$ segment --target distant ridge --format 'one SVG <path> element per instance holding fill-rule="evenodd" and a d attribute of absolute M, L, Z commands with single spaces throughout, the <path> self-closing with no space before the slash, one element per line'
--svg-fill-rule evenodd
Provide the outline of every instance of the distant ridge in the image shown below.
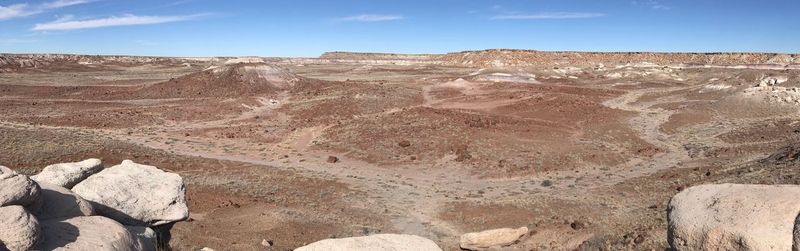
<path fill-rule="evenodd" d="M 706 65 L 781 65 L 800 64 L 800 54 L 764 53 L 728 52 L 691 53 L 687 52 L 598 52 L 556 51 L 521 50 L 515 49 L 490 49 L 486 50 L 456 52 L 444 54 L 405 54 L 383 53 L 333 52 L 323 53 L 319 59 L 336 60 L 405 60 L 409 59 L 425 61 L 438 64 L 451 65 L 478 66 L 543 66 L 558 65 L 589 66 L 601 64 L 615 65 L 646 62 L 661 65 L 691 64 Z"/>
<path fill-rule="evenodd" d="M 143 56 L 105 55 L 47 54 L 0 54 L 0 72 L 32 71 L 45 70 L 52 65 L 62 68 L 68 66 L 72 70 L 93 70 L 95 65 L 151 63 L 162 64 L 202 63 L 211 65 L 220 64 L 229 60 L 243 58 L 262 58 L 265 62 L 273 64 L 339 63 L 412 65 L 419 64 L 478 67 L 532 66 L 555 67 L 560 66 L 591 67 L 601 65 L 619 65 L 649 63 L 664 66 L 699 66 L 748 67 L 752 66 L 773 69 L 800 69 L 800 54 L 733 52 L 583 52 L 573 51 L 546 51 L 511 49 L 490 49 L 484 50 L 455 52 L 444 54 L 412 54 L 328 51 L 317 58 L 246 57 L 165 57 Z"/>

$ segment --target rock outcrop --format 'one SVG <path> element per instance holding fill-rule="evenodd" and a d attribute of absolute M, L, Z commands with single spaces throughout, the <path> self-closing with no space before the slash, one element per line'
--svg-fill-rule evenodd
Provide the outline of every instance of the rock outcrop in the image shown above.
<path fill-rule="evenodd" d="M 12 170 L 4 166 L 0 166 L 0 193 L 0 206 L 16 205 L 27 206 L 33 206 L 38 204 L 40 189 L 36 183 L 27 176 L 19 174 Z M 29 208 L 36 212 L 39 208 Z"/>
<path fill-rule="evenodd" d="M 23 207 L 18 205 L 0 207 L 0 250 L 22 251 L 27 250 L 32 250 L 37 247 L 41 237 L 40 228 L 38 220 Z"/>
<path fill-rule="evenodd" d="M 521 237 L 525 236 L 529 231 L 527 227 L 523 227 L 515 229 L 507 228 L 488 230 L 480 232 L 468 233 L 461 236 L 459 244 L 462 249 L 471 250 L 482 250 L 492 248 L 498 248 L 514 244 L 519 241 Z"/>
<path fill-rule="evenodd" d="M 158 232 L 151 227 L 174 222 L 188 218 L 188 210 L 185 199 L 185 188 L 181 177 L 176 174 L 166 173 L 153 166 L 141 165 L 128 161 L 93 175 L 93 168 L 100 165 L 100 161 L 94 159 L 82 162 L 51 165 L 50 171 L 45 171 L 38 177 L 61 178 L 65 176 L 76 177 L 82 181 L 73 188 L 91 196 L 95 201 L 89 201 L 70 189 L 42 181 L 38 182 L 0 165 L 0 198 L 3 203 L 0 207 L 0 250 L 159 250 L 157 235 L 168 238 L 169 227 L 159 227 Z M 68 184 L 77 179 L 71 179 L 63 184 Z"/>
<path fill-rule="evenodd" d="M 669 223 L 668 238 L 670 246 L 676 250 L 792 250 L 794 241 L 798 237 L 792 233 L 800 226 L 796 221 L 800 207 L 800 201 L 796 200 L 800 193 L 800 186 L 788 185 L 757 185 L 719 184 L 717 185 L 702 185 L 689 188 L 674 196 L 669 203 L 668 212 Z"/>
<path fill-rule="evenodd" d="M 91 201 L 100 215 L 106 216 L 127 225 L 146 226 L 155 226 L 183 220 L 188 218 L 188 209 L 185 198 L 185 188 L 182 178 L 177 174 L 165 172 L 153 166 L 137 164 L 129 160 L 125 160 L 120 164 L 106 169 L 90 177 L 73 187 L 72 191 L 87 200 Z"/>
<path fill-rule="evenodd" d="M 40 248 L 44 250 L 106 250 L 110 251 L 115 250 L 143 250 L 142 245 L 137 237 L 133 234 L 124 226 L 115 221 L 105 217 L 99 216 L 86 216 L 84 217 L 76 217 L 67 219 L 42 221 L 41 225 L 44 238 Z"/>
<path fill-rule="evenodd" d="M 88 159 L 83 161 L 71 163 L 61 163 L 47 166 L 38 174 L 30 177 L 37 182 L 44 182 L 67 188 L 71 188 L 78 183 L 90 176 L 102 170 L 103 166 L 102 161 L 98 159 Z"/>
<path fill-rule="evenodd" d="M 442 249 L 437 246 L 434 242 L 428 239 L 414 235 L 392 234 L 378 234 L 369 236 L 334 239 L 327 239 L 315 242 L 306 246 L 295 249 L 295 251 L 407 251 L 441 251 Z"/>
<path fill-rule="evenodd" d="M 43 182 L 38 183 L 41 188 L 42 205 L 40 210 L 35 215 L 38 219 L 43 221 L 52 219 L 67 218 L 83 216 L 89 216 L 94 215 L 94 209 L 90 203 L 66 188 Z"/>

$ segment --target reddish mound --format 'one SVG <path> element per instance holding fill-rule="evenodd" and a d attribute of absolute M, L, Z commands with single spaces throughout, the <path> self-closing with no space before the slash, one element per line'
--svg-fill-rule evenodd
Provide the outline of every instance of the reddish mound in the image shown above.
<path fill-rule="evenodd" d="M 252 96 L 264 94 L 271 94 L 290 89 L 298 84 L 317 81 L 298 76 L 284 69 L 264 64 L 236 64 L 236 65 L 214 68 L 180 77 L 164 82 L 145 87 L 135 91 L 136 96 L 148 98 L 178 98 L 201 97 L 233 97 Z"/>

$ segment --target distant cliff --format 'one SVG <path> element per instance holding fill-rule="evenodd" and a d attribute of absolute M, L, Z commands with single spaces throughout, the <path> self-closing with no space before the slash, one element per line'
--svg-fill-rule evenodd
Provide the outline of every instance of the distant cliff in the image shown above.
<path fill-rule="evenodd" d="M 637 64 L 646 62 L 661 65 L 765 65 L 783 65 L 800 64 L 800 54 L 754 53 L 665 53 L 643 52 L 552 52 L 529 50 L 517 50 L 493 49 L 478 51 L 468 51 L 443 54 L 415 54 L 411 55 L 399 54 L 375 53 L 331 52 L 322 55 L 319 59 L 333 60 L 345 62 L 349 61 L 353 62 L 360 61 L 364 62 L 375 61 L 413 61 L 456 66 L 495 67 L 510 66 L 556 66 L 560 65 L 581 66 Z"/>
<path fill-rule="evenodd" d="M 438 60 L 441 55 L 429 54 L 403 54 L 381 53 L 341 52 L 326 52 L 319 57 L 319 60 L 327 62 L 350 63 L 382 64 L 396 64 L 400 65 L 417 64 L 444 64 L 445 62 Z"/>

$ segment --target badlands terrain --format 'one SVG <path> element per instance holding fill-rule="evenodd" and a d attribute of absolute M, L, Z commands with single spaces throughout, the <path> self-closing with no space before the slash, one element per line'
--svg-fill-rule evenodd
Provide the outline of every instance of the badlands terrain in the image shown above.
<path fill-rule="evenodd" d="M 506 250 L 662 250 L 667 248 L 667 206 L 672 196 L 689 187 L 705 183 L 800 184 L 800 55 L 745 53 L 607 53 L 489 50 L 432 55 L 410 55 L 332 52 L 317 58 L 176 58 L 62 55 L 0 54 L 0 165 L 31 176 L 49 164 L 97 158 L 110 166 L 127 159 L 181 175 L 185 183 L 190 218 L 173 226 L 169 243 L 174 250 L 263 250 L 267 241 L 273 250 L 289 250 L 323 239 L 391 233 L 412 234 L 428 238 L 445 250 L 458 250 L 461 234 L 497 228 L 529 228 L 527 235 Z"/>

